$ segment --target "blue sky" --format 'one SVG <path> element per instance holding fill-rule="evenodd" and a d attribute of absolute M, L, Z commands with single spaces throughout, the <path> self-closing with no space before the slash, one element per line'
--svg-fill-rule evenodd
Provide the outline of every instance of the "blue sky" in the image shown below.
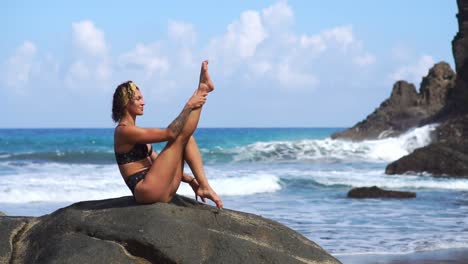
<path fill-rule="evenodd" d="M 3 99 L 0 110 L 4 115 L 0 127 L 113 127 L 110 116 L 111 100 L 115 87 L 123 81 L 132 80 L 141 88 L 146 102 L 145 115 L 138 118 L 138 125 L 164 127 L 175 117 L 196 87 L 200 62 L 206 58 L 210 60 L 210 69 L 216 88 L 205 105 L 199 127 L 339 127 L 350 126 L 366 117 L 390 94 L 393 83 L 400 79 L 408 80 L 418 87 L 422 77 L 435 62 L 446 61 L 453 67 L 451 42 L 457 30 L 456 0 L 403 0 L 381 1 L 370 0 L 340 1 L 169 1 L 6 1 L 2 3 L 0 55 L 0 95 Z"/>

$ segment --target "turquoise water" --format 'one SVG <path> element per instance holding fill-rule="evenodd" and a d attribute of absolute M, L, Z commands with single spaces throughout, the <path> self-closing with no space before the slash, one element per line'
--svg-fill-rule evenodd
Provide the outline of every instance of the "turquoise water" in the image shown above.
<path fill-rule="evenodd" d="M 425 175 L 386 176 L 383 172 L 387 163 L 429 143 L 433 125 L 409 132 L 401 137 L 359 143 L 330 139 L 328 135 L 340 129 L 333 128 L 199 128 L 195 135 L 205 162 L 207 175 L 213 188 L 218 192 L 227 208 L 255 213 L 278 221 L 296 230 L 319 244 L 334 255 L 374 253 L 404 253 L 438 249 L 468 247 L 468 180 L 445 178 L 435 178 Z M 130 194 L 119 174 L 113 155 L 113 129 L 1 129 L 0 134 L 0 210 L 10 215 L 43 215 L 77 201 L 118 197 Z M 351 188 L 373 185 L 389 189 L 416 191 L 418 198 L 407 200 L 356 200 L 345 198 Z M 191 190 L 183 184 L 178 193 L 192 197 Z M 153 144 L 156 150 L 161 150 L 165 144 Z"/>

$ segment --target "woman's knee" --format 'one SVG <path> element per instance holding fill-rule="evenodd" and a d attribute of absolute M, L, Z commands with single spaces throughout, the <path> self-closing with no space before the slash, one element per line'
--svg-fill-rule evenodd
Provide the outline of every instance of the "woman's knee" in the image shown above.
<path fill-rule="evenodd" d="M 191 133 L 186 132 L 182 131 L 177 137 L 176 140 L 178 139 L 186 144 L 193 136 L 193 132 Z"/>

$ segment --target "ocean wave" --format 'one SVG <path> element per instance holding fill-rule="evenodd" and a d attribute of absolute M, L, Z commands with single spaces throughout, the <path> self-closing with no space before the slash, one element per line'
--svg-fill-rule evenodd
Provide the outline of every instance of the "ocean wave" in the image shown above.
<path fill-rule="evenodd" d="M 83 200 L 91 200 L 125 196 L 131 194 L 121 177 L 116 165 L 105 165 L 46 163 L 44 164 L 30 164 L 6 175 L 0 175 L 0 202 L 5 203 L 59 202 L 75 202 Z M 220 196 L 228 196 L 237 195 L 241 196 L 262 193 L 276 192 L 281 189 L 280 177 L 271 173 L 237 170 L 217 170 L 207 167 L 207 174 L 210 179 L 210 184 Z M 178 194 L 193 197 L 193 192 L 187 184 L 181 184 Z"/>
<path fill-rule="evenodd" d="M 208 164 L 241 163 L 247 162 L 264 163 L 291 162 L 308 163 L 312 162 L 319 163 L 365 162 L 382 163 L 390 162 L 410 153 L 415 149 L 431 143 L 431 132 L 435 130 L 435 124 L 414 129 L 398 137 L 376 140 L 357 142 L 342 140 L 334 140 L 330 138 L 320 139 L 277 141 L 262 141 L 230 148 L 226 144 L 216 145 L 200 145 L 204 161 Z M 28 163 L 43 163 L 54 162 L 68 164 L 115 164 L 115 158 L 112 149 L 108 146 L 78 146 L 67 148 L 48 149 L 40 148 L 22 152 L 0 153 L 0 162 L 9 161 L 13 165 L 23 166 Z M 237 138 L 238 142 L 244 138 Z M 237 140 L 232 137 L 232 141 Z"/>
<path fill-rule="evenodd" d="M 115 163 L 115 158 L 113 152 L 108 150 L 81 150 L 69 151 L 61 150 L 52 151 L 42 152 L 39 151 L 33 152 L 12 153 L 10 154 L 0 155 L 0 162 L 6 161 L 10 161 L 14 164 L 35 163 L 56 162 L 60 163 L 77 164 L 108 164 Z"/>
<path fill-rule="evenodd" d="M 369 249 L 357 252 L 349 251 L 351 252 L 336 252 L 330 251 L 335 256 L 355 256 L 378 255 L 405 255 L 415 253 L 427 252 L 440 250 L 459 249 L 464 249 L 468 248 L 468 239 L 462 237 L 456 239 L 452 237 L 448 237 L 444 238 L 439 238 L 419 240 L 408 241 L 406 246 L 398 245 L 394 245 L 396 246 L 389 245 L 388 248 L 380 250 L 381 251 L 369 250 Z M 369 248 L 373 248 L 370 245 Z"/>
<path fill-rule="evenodd" d="M 217 193 L 219 195 L 228 196 L 232 196 L 236 195 L 240 196 L 251 195 L 261 193 L 268 193 L 275 192 L 281 190 L 280 179 L 278 176 L 272 174 L 264 173 L 254 173 L 244 176 L 240 176 L 224 178 L 215 178 L 210 180 L 210 184 Z M 177 192 L 182 195 L 193 196 L 193 192 L 188 185 L 181 185 L 181 187 Z"/>
<path fill-rule="evenodd" d="M 362 161 L 375 162 L 390 162 L 410 153 L 416 149 L 428 145 L 431 141 L 431 134 L 435 129 L 437 125 L 432 124 L 426 126 L 414 129 L 398 137 L 376 140 L 370 140 L 359 142 L 355 142 L 343 140 L 334 140 L 330 138 L 319 140 L 284 141 L 260 142 L 232 149 L 224 150 L 225 153 L 231 153 L 233 162 L 285 162 L 289 161 L 322 162 Z"/>
<path fill-rule="evenodd" d="M 316 187 L 339 187 L 337 188 L 347 187 L 351 188 L 377 186 L 381 188 L 394 189 L 406 189 L 410 190 L 425 189 L 453 190 L 468 191 L 468 180 L 455 178 L 438 178 L 427 175 L 386 175 L 382 169 L 352 169 L 347 171 L 325 170 L 316 170 L 308 171 L 294 170 L 278 171 L 279 174 L 288 175 L 292 175 L 286 178 L 282 177 L 282 180 L 291 185 L 295 186 Z"/>

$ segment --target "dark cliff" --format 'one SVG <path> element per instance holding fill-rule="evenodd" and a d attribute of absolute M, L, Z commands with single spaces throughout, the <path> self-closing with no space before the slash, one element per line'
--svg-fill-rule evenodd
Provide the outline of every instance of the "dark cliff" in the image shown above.
<path fill-rule="evenodd" d="M 386 173 L 391 174 L 402 174 L 408 172 L 428 172 L 436 176 L 455 176 L 468 177 L 468 1 L 464 0 L 457 0 L 459 12 L 457 16 L 458 22 L 459 30 L 452 42 L 452 49 L 456 67 L 457 77 L 455 82 L 455 86 L 448 95 L 447 103 L 442 110 L 426 123 L 433 122 L 437 122 L 441 123 L 435 133 L 435 143 L 420 149 L 388 165 L 386 169 Z"/>
<path fill-rule="evenodd" d="M 443 62 L 436 64 L 422 80 L 419 92 L 416 92 L 414 85 L 403 81 L 396 82 L 392 90 L 391 96 L 386 100 L 371 114 L 365 119 L 349 129 L 333 134 L 331 138 L 340 139 L 361 140 L 382 138 L 399 135 L 411 128 L 433 123 L 439 124 L 432 136 L 434 142 L 428 146 L 418 149 L 412 153 L 388 165 L 386 169 L 386 174 L 396 174 L 428 172 L 436 176 L 455 176 L 468 177 L 468 0 L 457 0 L 458 12 L 457 16 L 458 22 L 458 31 L 452 42 L 452 49 L 455 62 L 456 74 L 452 70 L 448 64 Z"/>
<path fill-rule="evenodd" d="M 428 75 L 423 78 L 418 92 L 413 84 L 403 81 L 399 81 L 394 84 L 390 97 L 383 102 L 377 109 L 364 120 L 358 123 L 350 129 L 333 134 L 331 138 L 338 139 L 338 138 L 345 139 L 356 140 L 375 139 L 396 136 L 412 128 L 417 127 L 431 119 L 442 110 L 447 103 L 448 98 L 455 86 L 456 74 L 447 63 L 441 62 L 436 64 L 429 70 Z"/>

